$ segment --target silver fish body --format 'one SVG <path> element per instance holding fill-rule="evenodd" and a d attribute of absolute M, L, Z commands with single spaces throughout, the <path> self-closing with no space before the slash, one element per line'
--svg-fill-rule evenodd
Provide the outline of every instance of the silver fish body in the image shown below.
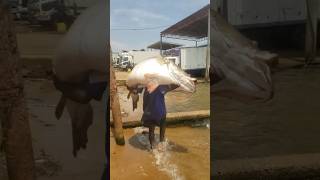
<path fill-rule="evenodd" d="M 108 12 L 109 10 L 107 1 L 100 1 L 91 7 L 90 7 L 77 18 L 60 43 L 53 62 L 53 67 L 55 87 L 62 92 L 60 100 L 56 108 L 55 114 L 57 119 L 61 118 L 64 108 L 66 107 L 69 113 L 72 122 L 73 150 L 73 155 L 77 157 L 77 153 L 81 148 L 85 149 L 88 140 L 87 135 L 87 131 L 93 120 L 93 110 L 89 102 L 93 99 L 100 100 L 105 88 L 99 88 L 96 95 L 92 95 L 90 87 L 91 84 L 98 83 L 106 84 L 109 80 L 109 67 L 108 69 L 109 60 L 108 55 L 110 51 L 108 47 L 109 40 L 108 31 Z"/>
<path fill-rule="evenodd" d="M 211 69 L 210 73 L 211 85 L 211 89 L 210 89 L 212 96 L 220 95 L 241 101 L 247 103 L 270 100 L 273 96 L 273 85 L 271 77 L 271 73 L 269 68 L 265 61 L 277 58 L 277 55 L 269 52 L 259 50 L 253 42 L 245 37 L 233 27 L 229 24 L 216 12 L 212 10 L 211 15 L 211 31 L 210 33 L 212 41 L 211 46 Z"/>
<path fill-rule="evenodd" d="M 191 77 L 181 69 L 172 62 L 164 60 L 162 57 L 154 57 L 156 58 L 151 58 L 144 61 L 135 66 L 129 75 L 126 82 L 129 93 L 127 99 L 131 96 L 133 105 L 133 110 L 137 107 L 137 103 L 139 99 L 139 93 L 137 89 L 145 87 L 148 82 L 152 79 L 155 79 L 159 85 L 170 85 L 174 84 L 179 86 L 179 90 L 191 93 L 193 93 L 196 91 L 196 87 L 195 83 L 196 79 Z"/>
<path fill-rule="evenodd" d="M 177 66 L 173 62 L 167 61 L 160 57 L 154 57 L 156 58 L 151 58 L 144 61 L 135 66 L 129 75 L 126 83 L 129 88 L 133 88 L 139 86 L 144 86 L 152 79 L 156 79 L 159 85 L 163 85 L 174 84 L 179 85 L 181 90 L 192 93 L 196 91 L 195 80 L 197 79 L 191 77 Z"/>

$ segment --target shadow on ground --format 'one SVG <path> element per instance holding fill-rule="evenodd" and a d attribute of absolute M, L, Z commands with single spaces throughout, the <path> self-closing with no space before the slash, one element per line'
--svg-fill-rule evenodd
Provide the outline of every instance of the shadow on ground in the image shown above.
<path fill-rule="evenodd" d="M 150 146 L 148 136 L 149 136 L 148 132 L 144 132 L 142 133 L 138 133 L 132 136 L 129 140 L 129 144 L 133 146 L 135 148 L 142 150 L 150 150 Z M 183 146 L 170 141 L 166 142 L 168 143 L 167 149 L 170 151 L 182 153 L 188 153 L 188 149 L 187 148 Z M 159 143 L 159 135 L 157 134 L 155 134 L 155 139 L 156 147 Z"/>

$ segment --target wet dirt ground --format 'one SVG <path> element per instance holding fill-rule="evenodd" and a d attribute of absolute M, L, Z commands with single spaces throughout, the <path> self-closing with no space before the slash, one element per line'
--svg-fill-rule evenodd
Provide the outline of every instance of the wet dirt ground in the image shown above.
<path fill-rule="evenodd" d="M 177 180 L 188 179 L 210 179 L 210 130 L 206 127 L 199 127 L 195 128 L 189 127 L 171 127 L 166 129 L 166 148 L 151 150 L 149 145 L 148 134 L 144 135 L 141 128 L 127 129 L 125 131 L 126 146 L 117 146 L 111 134 L 110 140 L 111 163 L 111 180 L 121 180 L 130 179 L 134 180 L 155 179 L 155 178 L 164 180 L 169 179 Z M 158 129 L 156 129 L 156 139 L 159 140 Z"/>
<path fill-rule="evenodd" d="M 301 58 L 292 58 L 288 59 L 280 59 L 280 63 L 277 69 L 274 69 L 273 79 L 275 87 L 275 96 L 270 102 L 259 104 L 245 104 L 218 97 L 213 97 L 212 107 L 211 111 L 213 115 L 213 124 L 211 137 L 212 141 L 212 154 L 211 158 L 214 166 L 215 160 L 225 160 L 268 157 L 273 156 L 296 155 L 301 155 L 309 153 L 320 153 L 320 147 L 319 139 L 320 135 L 320 113 L 319 109 L 320 91 L 320 66 L 316 65 L 305 68 L 302 67 L 292 68 L 296 65 L 301 65 Z"/>
<path fill-rule="evenodd" d="M 59 180 L 70 179 L 81 179 L 85 180 L 90 179 L 98 179 L 101 177 L 105 161 L 105 148 L 104 144 L 105 138 L 105 121 L 104 116 L 105 112 L 103 102 L 93 102 L 94 116 L 93 125 L 89 128 L 88 135 L 89 141 L 86 150 L 81 150 L 76 158 L 73 157 L 72 152 L 71 120 L 66 110 L 60 120 L 57 120 L 54 115 L 54 109 L 60 95 L 54 88 L 51 81 L 45 80 L 26 80 L 25 84 L 27 103 L 30 116 L 30 121 L 35 151 L 43 150 L 58 162 L 62 169 L 53 175 L 55 176 L 49 177 L 44 176 L 44 177 L 38 179 L 55 179 Z"/>
<path fill-rule="evenodd" d="M 104 116 L 105 112 L 104 105 L 100 102 L 93 102 L 94 114 L 93 125 L 89 128 L 88 135 L 89 141 L 87 145 L 87 149 L 80 151 L 77 158 L 74 158 L 72 154 L 72 144 L 71 121 L 69 115 L 66 110 L 60 120 L 57 120 L 54 115 L 54 110 L 60 96 L 59 92 L 55 90 L 51 81 L 46 79 L 25 79 L 25 97 L 28 111 L 34 150 L 34 155 L 36 160 L 38 179 L 43 180 L 49 179 L 52 180 L 78 180 L 99 179 L 101 176 L 103 171 L 105 160 L 105 148 L 104 144 L 105 140 L 105 121 Z M 0 171 L 5 171 L 5 168 L 0 168 Z M 4 165 L 0 163 L 0 167 Z M 4 180 L 8 177 L 4 176 Z"/>
<path fill-rule="evenodd" d="M 151 151 L 149 145 L 148 135 L 143 135 L 140 127 L 132 129 L 125 129 L 124 133 L 126 141 L 126 146 L 120 146 L 116 145 L 112 134 L 110 134 L 111 175 L 111 179 L 115 180 L 130 179 L 136 180 L 149 179 L 171 179 L 175 180 L 186 179 L 210 179 L 210 130 L 204 123 L 195 127 L 168 127 L 166 131 L 166 136 L 168 140 L 166 144 L 167 148 L 163 151 L 159 150 Z M 202 110 L 206 110 L 210 108 L 209 87 L 209 83 L 198 83 L 196 93 L 192 94 L 174 91 L 170 92 L 166 95 L 166 106 L 168 112 L 180 112 Z M 127 98 L 128 91 L 125 86 L 119 86 L 118 91 L 121 108 L 123 115 L 123 121 L 140 121 L 142 114 L 142 97 L 140 96 L 138 107 L 134 112 L 132 109 L 132 100 Z M 156 139 L 159 139 L 158 134 L 160 129 L 156 129 Z M 120 74 L 122 77 L 125 73 Z M 205 123 L 209 124 L 209 120 Z"/>

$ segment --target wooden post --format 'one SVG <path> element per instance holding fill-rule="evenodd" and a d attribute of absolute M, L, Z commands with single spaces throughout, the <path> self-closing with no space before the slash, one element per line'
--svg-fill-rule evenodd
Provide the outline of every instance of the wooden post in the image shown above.
<path fill-rule="evenodd" d="M 306 20 L 306 32 L 305 55 L 305 60 L 306 64 L 307 64 L 311 63 L 314 59 L 316 55 L 317 45 L 317 33 L 318 13 L 318 8 L 319 10 L 318 4 L 318 0 L 306 0 L 306 7 L 307 11 Z"/>
<path fill-rule="evenodd" d="M 123 132 L 122 121 L 120 106 L 119 100 L 118 98 L 116 80 L 115 73 L 112 65 L 110 65 L 110 99 L 112 114 L 113 121 L 114 127 L 114 134 L 116 142 L 119 145 L 124 145 L 125 143 Z"/>
<path fill-rule="evenodd" d="M 8 8 L 4 6 L 4 2 L 0 0 L 0 76 L 0 118 L 3 137 L 1 144 L 5 151 L 9 180 L 35 180 L 35 172 L 33 151 L 31 134 L 28 119 L 28 115 L 24 98 L 23 85 L 23 81 L 21 73 L 21 62 L 18 51 L 16 37 L 12 20 L 12 18 L 9 14 Z"/>
<path fill-rule="evenodd" d="M 209 72 L 210 68 L 210 9 L 209 7 L 208 18 L 208 33 L 207 48 L 206 63 L 205 79 L 207 81 L 211 80 L 210 79 L 209 73 L 211 72 Z"/>

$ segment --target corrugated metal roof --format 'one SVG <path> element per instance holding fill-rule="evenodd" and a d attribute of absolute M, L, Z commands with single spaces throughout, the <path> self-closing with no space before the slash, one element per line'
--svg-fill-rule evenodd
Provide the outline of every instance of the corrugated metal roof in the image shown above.
<path fill-rule="evenodd" d="M 192 38 L 197 39 L 203 38 L 207 37 L 208 31 L 208 16 L 210 7 L 210 3 L 198 11 L 189 16 L 170 27 L 160 33 L 164 36 L 179 36 Z"/>
<path fill-rule="evenodd" d="M 175 44 L 166 42 L 162 42 L 162 50 L 166 50 L 182 46 L 183 45 L 177 44 Z M 157 42 L 148 46 L 147 48 L 156 49 L 160 49 L 160 41 Z"/>

